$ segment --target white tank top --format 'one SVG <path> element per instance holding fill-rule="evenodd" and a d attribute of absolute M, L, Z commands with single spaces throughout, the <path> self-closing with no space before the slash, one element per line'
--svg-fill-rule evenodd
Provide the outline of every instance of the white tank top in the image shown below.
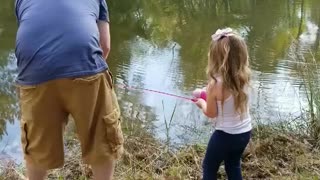
<path fill-rule="evenodd" d="M 216 118 L 215 117 L 214 125 L 216 130 L 221 130 L 227 133 L 232 134 L 239 134 L 247 132 L 251 130 L 252 128 L 251 119 L 249 111 L 249 101 L 248 104 L 247 112 L 241 115 L 239 114 L 241 113 L 236 112 L 234 107 L 234 98 L 231 94 L 227 99 L 224 100 L 223 109 L 222 107 L 222 103 L 221 101 L 217 101 L 218 114 Z M 246 90 L 246 91 L 248 95 L 249 90 Z"/>

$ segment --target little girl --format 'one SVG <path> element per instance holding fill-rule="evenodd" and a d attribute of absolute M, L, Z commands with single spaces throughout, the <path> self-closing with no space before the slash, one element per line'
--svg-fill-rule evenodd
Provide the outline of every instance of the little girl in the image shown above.
<path fill-rule="evenodd" d="M 209 82 L 206 89 L 206 98 L 198 98 L 196 101 L 197 106 L 202 110 L 204 114 L 210 118 L 214 118 L 215 130 L 209 142 L 203 164 L 203 180 L 213 180 L 217 179 L 217 172 L 222 161 L 224 162 L 227 175 L 230 180 L 242 180 L 240 160 L 243 153 L 250 139 L 252 126 L 249 111 L 249 89 L 250 73 L 247 48 L 245 41 L 231 29 L 226 29 L 218 30 L 212 37 L 208 58 L 207 74 L 209 78 Z"/>

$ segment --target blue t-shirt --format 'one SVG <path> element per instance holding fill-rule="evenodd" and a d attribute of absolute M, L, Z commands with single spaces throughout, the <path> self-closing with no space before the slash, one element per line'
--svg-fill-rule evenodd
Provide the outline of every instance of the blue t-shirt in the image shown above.
<path fill-rule="evenodd" d="M 108 68 L 106 62 L 102 56 L 102 52 L 99 41 L 99 32 L 97 24 L 98 21 L 104 21 L 109 22 L 109 17 L 108 8 L 105 0 L 16 0 L 16 14 L 19 24 L 16 40 L 16 52 L 18 71 L 16 82 L 23 85 L 34 85 L 59 78 L 77 77 L 91 75 L 104 71 Z"/>

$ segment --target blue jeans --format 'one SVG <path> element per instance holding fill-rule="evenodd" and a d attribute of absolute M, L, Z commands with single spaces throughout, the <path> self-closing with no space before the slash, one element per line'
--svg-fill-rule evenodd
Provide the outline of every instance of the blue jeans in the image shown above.
<path fill-rule="evenodd" d="M 224 161 L 225 167 L 226 172 L 229 180 L 242 180 L 241 167 L 240 161 L 243 153 L 246 147 L 249 142 L 251 135 L 251 131 L 245 133 L 239 134 L 229 134 L 219 130 L 216 130 L 211 137 L 208 145 L 205 157 L 203 163 L 203 180 L 217 180 L 217 173 L 219 169 L 220 164 Z"/>

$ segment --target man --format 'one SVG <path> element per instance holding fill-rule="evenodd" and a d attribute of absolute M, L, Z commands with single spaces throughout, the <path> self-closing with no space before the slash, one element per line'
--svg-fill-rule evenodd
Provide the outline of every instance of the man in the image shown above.
<path fill-rule="evenodd" d="M 71 114 L 75 122 L 78 137 L 81 143 L 82 156 L 85 163 L 91 165 L 95 179 L 111 179 L 113 175 L 114 165 L 122 152 L 123 138 L 120 122 L 120 113 L 117 100 L 114 92 L 112 76 L 105 61 L 108 55 L 110 48 L 109 19 L 108 9 L 105 0 L 79 0 L 75 1 L 65 0 L 16 0 L 16 14 L 19 25 L 16 42 L 16 55 L 18 62 L 18 73 L 17 82 L 20 92 L 21 120 L 21 137 L 24 155 L 26 161 L 27 175 L 30 180 L 41 180 L 45 178 L 47 170 L 61 167 L 64 161 L 63 140 L 63 130 L 69 114 Z"/>

